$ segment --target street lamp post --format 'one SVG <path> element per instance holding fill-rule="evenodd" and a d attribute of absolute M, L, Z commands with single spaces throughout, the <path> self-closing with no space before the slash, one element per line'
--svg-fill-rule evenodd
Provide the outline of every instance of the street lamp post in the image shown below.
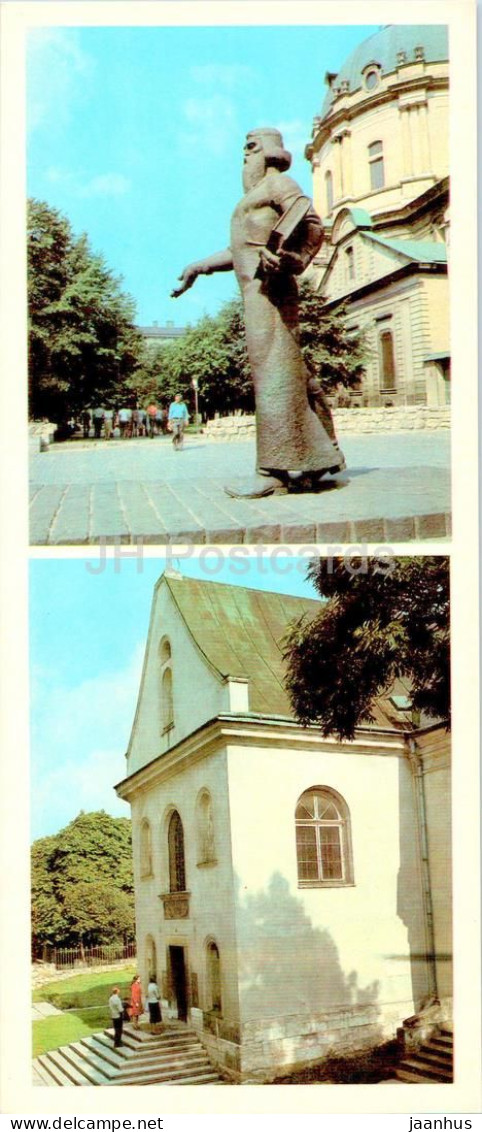
<path fill-rule="evenodd" d="M 195 407 L 195 420 L 196 424 L 199 423 L 198 400 L 198 380 L 194 377 L 191 382 L 192 387 L 194 391 Z"/>

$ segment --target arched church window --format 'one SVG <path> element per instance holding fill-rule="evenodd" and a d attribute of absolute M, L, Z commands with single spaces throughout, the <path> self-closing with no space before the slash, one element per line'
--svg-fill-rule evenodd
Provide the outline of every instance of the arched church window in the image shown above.
<path fill-rule="evenodd" d="M 349 811 L 345 801 L 336 791 L 326 787 L 313 787 L 303 793 L 298 802 L 295 813 L 298 880 L 300 887 L 326 887 L 353 884 L 353 869 Z"/>
<path fill-rule="evenodd" d="M 210 794 L 207 790 L 203 790 L 198 800 L 196 813 L 197 823 L 197 843 L 198 865 L 214 863 L 216 858 L 215 853 L 214 830 L 212 802 Z"/>
<path fill-rule="evenodd" d="M 168 638 L 164 638 L 161 642 L 159 648 L 159 653 L 161 668 L 161 731 L 163 735 L 174 727 L 174 708 L 173 691 L 172 668 L 171 647 Z"/>
<path fill-rule="evenodd" d="M 333 186 L 333 177 L 331 171 L 327 171 L 325 175 L 325 181 L 326 203 L 327 211 L 328 213 L 332 211 L 334 199 Z"/>
<path fill-rule="evenodd" d="M 221 979 L 220 961 L 219 950 L 215 942 L 211 941 L 207 947 L 207 979 L 208 1009 L 216 1012 L 222 1014 Z"/>
<path fill-rule="evenodd" d="M 380 140 L 372 142 L 368 147 L 368 158 L 370 173 L 370 181 L 371 189 L 375 191 L 384 187 L 385 182 L 383 148 L 383 144 Z"/>
<path fill-rule="evenodd" d="M 175 809 L 169 821 L 168 834 L 169 872 L 170 892 L 184 892 L 186 888 L 184 842 L 183 825 L 179 814 Z"/>
<path fill-rule="evenodd" d="M 142 821 L 140 829 L 140 855 L 141 877 L 152 876 L 152 851 L 151 828 L 149 821 L 145 817 Z"/>
<path fill-rule="evenodd" d="M 349 283 L 355 279 L 355 271 L 354 250 L 352 246 L 350 246 L 345 249 L 345 256 L 346 272 L 347 282 Z"/>

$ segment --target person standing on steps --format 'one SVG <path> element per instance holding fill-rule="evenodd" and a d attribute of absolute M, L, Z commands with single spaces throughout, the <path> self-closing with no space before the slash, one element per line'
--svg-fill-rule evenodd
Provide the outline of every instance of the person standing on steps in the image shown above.
<path fill-rule="evenodd" d="M 155 975 L 154 973 L 150 978 L 147 990 L 146 999 L 149 1012 L 149 1019 L 151 1026 L 161 1022 L 162 1020 L 160 1001 L 160 994 Z"/>
<path fill-rule="evenodd" d="M 114 1033 L 114 1047 L 117 1048 L 122 1045 L 122 1036 L 124 1008 L 122 1000 L 119 993 L 119 989 L 116 985 L 113 989 L 108 1003 L 110 1015 L 113 1023 Z"/>
<path fill-rule="evenodd" d="M 138 1028 L 139 1024 L 139 1018 L 143 1011 L 142 989 L 139 975 L 135 975 L 132 981 L 130 991 L 129 1016 L 135 1028 Z"/>

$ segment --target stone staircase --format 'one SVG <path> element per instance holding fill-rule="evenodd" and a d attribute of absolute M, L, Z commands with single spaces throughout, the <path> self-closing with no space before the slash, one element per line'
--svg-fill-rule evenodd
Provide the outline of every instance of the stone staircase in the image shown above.
<path fill-rule="evenodd" d="M 33 1061 L 33 1084 L 55 1086 L 132 1085 L 219 1085 L 225 1083 L 212 1065 L 195 1032 L 181 1025 L 170 1027 L 158 1034 L 152 1034 L 127 1024 L 124 1028 L 121 1048 L 113 1049 L 113 1029 L 91 1035 L 71 1044 L 41 1055 Z"/>
<path fill-rule="evenodd" d="M 453 1079 L 453 1034 L 451 1025 L 443 1022 L 433 1033 L 417 1050 L 405 1055 L 396 1069 L 395 1077 L 397 1081 L 408 1083 L 451 1083 Z"/>

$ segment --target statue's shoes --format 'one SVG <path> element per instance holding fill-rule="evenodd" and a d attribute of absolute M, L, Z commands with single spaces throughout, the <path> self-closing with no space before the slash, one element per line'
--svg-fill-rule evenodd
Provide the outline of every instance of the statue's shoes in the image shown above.
<path fill-rule="evenodd" d="M 224 486 L 224 490 L 231 498 L 261 498 L 274 494 L 278 495 L 287 493 L 288 487 L 286 482 L 273 476 L 255 474 L 251 477 L 248 477 Z"/>

